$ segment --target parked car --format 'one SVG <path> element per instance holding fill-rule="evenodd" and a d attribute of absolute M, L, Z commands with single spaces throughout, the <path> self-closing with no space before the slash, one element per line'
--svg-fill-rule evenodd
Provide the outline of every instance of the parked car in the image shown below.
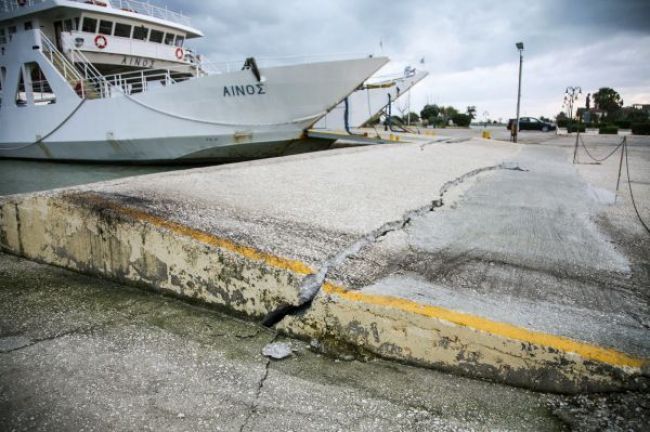
<path fill-rule="evenodd" d="M 548 122 L 542 121 L 538 119 L 530 117 L 520 117 L 520 125 L 519 130 L 536 130 L 546 132 L 550 131 L 554 131 L 558 128 L 555 124 Z M 512 129 L 512 125 L 516 122 L 516 119 L 510 119 L 507 126 L 508 131 Z"/>

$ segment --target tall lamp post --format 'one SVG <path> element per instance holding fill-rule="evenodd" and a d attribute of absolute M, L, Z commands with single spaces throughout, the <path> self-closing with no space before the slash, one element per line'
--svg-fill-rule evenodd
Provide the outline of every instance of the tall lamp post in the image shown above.
<path fill-rule="evenodd" d="M 518 136 L 520 128 L 519 129 L 520 117 L 520 113 L 521 91 L 522 71 L 523 61 L 523 54 L 524 46 L 523 42 L 517 42 L 516 46 L 519 51 L 520 58 L 519 69 L 518 92 L 517 104 L 516 119 L 514 135 L 513 134 L 514 140 L 515 144 L 518 140 Z"/>
<path fill-rule="evenodd" d="M 565 91 L 565 102 L 568 108 L 569 112 L 569 134 L 570 132 L 570 127 L 572 123 L 573 119 L 573 111 L 574 103 L 579 97 L 582 91 L 580 86 L 568 86 Z"/>

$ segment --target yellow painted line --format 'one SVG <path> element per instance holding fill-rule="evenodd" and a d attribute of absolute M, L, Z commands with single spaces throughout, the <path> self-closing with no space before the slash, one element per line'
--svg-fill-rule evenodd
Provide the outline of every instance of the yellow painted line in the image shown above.
<path fill-rule="evenodd" d="M 268 265 L 279 269 L 291 271 L 298 274 L 305 275 L 314 273 L 314 270 L 304 263 L 300 261 L 279 257 L 256 249 L 248 246 L 241 245 L 227 239 L 221 238 L 209 233 L 191 228 L 185 225 L 171 221 L 162 218 L 143 211 L 119 205 L 100 196 L 87 194 L 89 195 L 83 195 L 84 200 L 100 206 L 104 208 L 108 208 L 120 214 L 139 221 L 145 222 L 154 226 L 165 229 L 175 234 L 187 237 L 209 246 L 221 248 L 240 255 L 250 260 L 261 261 Z"/>
<path fill-rule="evenodd" d="M 392 308 L 430 318 L 438 319 L 498 336 L 552 348 L 564 352 L 574 353 L 584 358 L 616 366 L 640 368 L 649 360 L 636 358 L 616 350 L 576 341 L 568 338 L 534 331 L 501 322 L 494 321 L 478 316 L 435 306 L 427 305 L 396 297 L 370 294 L 345 289 L 327 281 L 323 286 L 323 291 L 328 294 L 333 294 L 350 301 Z M 261 261 L 270 266 L 303 275 L 315 273 L 311 267 L 300 261 L 280 257 L 212 235 L 176 222 L 170 221 L 143 211 L 119 205 L 100 196 L 87 194 L 82 196 L 87 201 L 115 211 L 120 214 L 195 240 L 206 245 L 222 248 L 252 260 Z"/>
<path fill-rule="evenodd" d="M 329 294 L 334 294 L 346 300 L 367 304 L 392 308 L 426 317 L 444 320 L 457 325 L 467 327 L 491 334 L 528 343 L 545 346 L 564 352 L 569 352 L 577 354 L 583 358 L 613 365 L 641 368 L 648 360 L 636 358 L 615 350 L 580 342 L 564 337 L 533 331 L 505 323 L 493 321 L 485 318 L 440 307 L 422 304 L 401 298 L 371 294 L 348 290 L 342 287 L 326 282 L 323 287 L 323 291 Z"/>

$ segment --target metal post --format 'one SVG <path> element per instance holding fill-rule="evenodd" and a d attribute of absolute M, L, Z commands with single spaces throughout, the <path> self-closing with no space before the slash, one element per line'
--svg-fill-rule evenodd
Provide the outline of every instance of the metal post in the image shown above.
<path fill-rule="evenodd" d="M 579 145 L 580 133 L 578 128 L 574 149 L 573 160 L 573 162 L 571 163 L 575 164 L 576 162 L 578 147 Z"/>
<path fill-rule="evenodd" d="M 518 90 L 517 105 L 516 118 L 516 122 L 514 126 L 515 127 L 514 142 L 517 143 L 518 141 L 518 136 L 520 129 L 520 113 L 521 91 L 522 76 L 523 60 L 523 52 L 524 46 L 522 42 L 516 44 L 519 51 L 520 56 L 519 71 Z"/>
<path fill-rule="evenodd" d="M 619 163 L 619 168 L 617 182 L 615 199 L 615 203 L 617 202 L 618 192 L 619 192 L 620 182 L 622 170 L 623 159 L 626 149 L 627 142 L 627 138 L 626 135 L 623 139 L 623 142 L 621 148 L 621 155 Z"/>

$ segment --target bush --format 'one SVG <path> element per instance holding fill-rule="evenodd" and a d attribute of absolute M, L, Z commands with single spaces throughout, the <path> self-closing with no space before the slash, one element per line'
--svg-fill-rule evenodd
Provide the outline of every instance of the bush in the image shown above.
<path fill-rule="evenodd" d="M 440 117 L 430 117 L 428 121 L 430 126 L 431 125 L 436 128 L 443 128 L 447 126 L 445 119 Z"/>
<path fill-rule="evenodd" d="M 650 135 L 650 123 L 638 123 L 636 124 L 632 124 L 631 127 L 632 133 L 635 135 Z"/>
<path fill-rule="evenodd" d="M 571 133 L 580 131 L 581 133 L 586 131 L 586 128 L 584 124 L 577 124 L 575 123 L 568 126 L 568 132 Z"/>
<path fill-rule="evenodd" d="M 466 114 L 455 114 L 452 118 L 453 123 L 457 126 L 462 127 L 466 127 L 470 126 L 471 120 L 472 120 L 470 115 Z"/>
<path fill-rule="evenodd" d="M 627 120 L 618 120 L 613 123 L 619 128 L 622 129 L 630 129 L 631 125 L 631 121 Z"/>
<path fill-rule="evenodd" d="M 618 132 L 619 128 L 615 125 L 601 125 L 599 129 L 599 134 L 611 134 L 615 135 L 619 133 Z"/>
<path fill-rule="evenodd" d="M 566 128 L 568 125 L 568 119 L 557 119 L 557 126 L 561 128 Z"/>

